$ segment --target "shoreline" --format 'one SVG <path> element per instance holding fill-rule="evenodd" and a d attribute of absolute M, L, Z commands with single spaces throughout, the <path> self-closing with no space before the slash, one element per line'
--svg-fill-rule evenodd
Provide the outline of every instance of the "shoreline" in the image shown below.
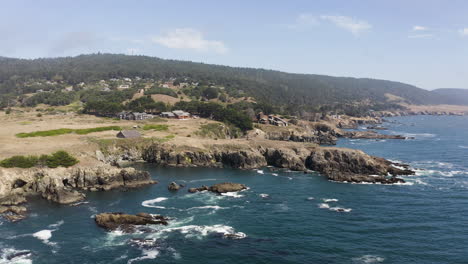
<path fill-rule="evenodd" d="M 13 222 L 26 218 L 27 212 L 25 205 L 28 196 L 38 196 L 44 199 L 61 204 L 75 204 L 85 199 L 84 191 L 103 191 L 122 188 L 134 188 L 155 183 L 147 172 L 135 170 L 131 163 L 136 161 L 171 167 L 195 167 L 249 169 L 258 169 L 269 166 L 276 168 L 307 173 L 316 172 L 330 180 L 343 182 L 392 184 L 405 182 L 397 175 L 411 175 L 415 173 L 408 167 L 396 168 L 394 163 L 385 159 L 368 155 L 360 150 L 323 146 L 308 142 L 288 140 L 273 140 L 260 137 L 251 137 L 247 139 L 229 139 L 218 142 L 206 140 L 196 146 L 184 143 L 170 142 L 163 143 L 144 140 L 116 141 L 108 145 L 100 147 L 93 152 L 82 153 L 80 158 L 89 161 L 69 168 L 51 168 L 11 169 L 0 168 L 0 176 L 5 180 L 0 183 L 0 213 Z M 298 126 L 310 131 L 317 131 L 322 136 L 350 137 L 352 132 L 344 132 L 328 120 L 317 123 L 307 122 Z M 380 120 L 373 118 L 349 119 L 346 125 L 361 124 L 381 124 Z M 387 137 L 387 135 L 373 133 L 370 135 L 381 135 Z M 21 181 L 20 185 L 15 183 Z"/>

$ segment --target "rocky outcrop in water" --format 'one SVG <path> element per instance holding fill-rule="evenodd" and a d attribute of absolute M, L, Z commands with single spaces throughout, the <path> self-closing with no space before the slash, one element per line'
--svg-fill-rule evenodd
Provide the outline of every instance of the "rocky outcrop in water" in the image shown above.
<path fill-rule="evenodd" d="M 178 191 L 181 187 L 180 185 L 174 182 L 171 182 L 168 186 L 168 190 L 171 191 Z"/>
<path fill-rule="evenodd" d="M 222 183 L 216 184 L 214 185 L 209 188 L 209 191 L 214 192 L 219 194 L 223 193 L 232 192 L 236 192 L 241 191 L 248 188 L 245 185 L 237 183 L 225 182 L 226 183 Z"/>
<path fill-rule="evenodd" d="M 243 184 L 227 182 L 223 182 L 225 183 L 221 183 L 215 184 L 209 187 L 204 185 L 202 187 L 196 188 L 190 188 L 187 190 L 191 193 L 199 192 L 204 191 L 208 191 L 213 192 L 219 194 L 230 192 L 236 192 L 241 191 L 248 188 Z"/>
<path fill-rule="evenodd" d="M 380 134 L 374 131 L 346 131 L 343 136 L 347 138 L 356 139 L 397 139 L 401 140 L 410 139 L 415 139 L 412 137 L 407 137 L 400 135 L 392 135 Z"/>
<path fill-rule="evenodd" d="M 137 226 L 142 226 L 152 224 L 168 225 L 167 218 L 160 215 L 153 215 L 146 213 L 140 213 L 133 215 L 122 213 L 102 213 L 95 216 L 95 221 L 97 225 L 109 231 L 120 230 L 126 233 L 130 233 L 135 232 Z"/>
<path fill-rule="evenodd" d="M 132 188 L 155 183 L 151 178 L 149 173 L 130 168 L 121 169 L 107 165 L 101 165 L 94 167 L 82 167 L 60 168 L 5 169 L 0 169 L 0 200 L 0 205 L 5 206 L 17 205 L 25 202 L 25 196 L 38 195 L 45 199 L 62 204 L 70 204 L 85 200 L 85 194 L 81 191 L 104 191 L 119 188 Z M 3 212 L 11 214 L 14 210 L 10 209 Z"/>
<path fill-rule="evenodd" d="M 368 155 L 361 151 L 341 148 L 323 147 L 314 147 L 310 148 L 302 147 L 265 147 L 260 144 L 256 146 L 244 147 L 239 146 L 229 149 L 226 147 L 222 150 L 213 146 L 210 150 L 206 149 L 195 149 L 185 150 L 162 144 L 154 144 L 146 150 L 143 156 L 146 161 L 164 166 L 211 167 L 227 167 L 245 169 L 249 169 L 260 168 L 268 165 L 281 168 L 285 168 L 297 171 L 305 171 L 312 170 L 321 173 L 332 180 L 339 181 L 350 181 L 349 175 L 353 175 L 352 181 L 366 182 L 375 183 L 373 182 L 391 183 L 396 180 L 386 176 L 390 174 L 394 176 L 399 175 L 406 175 L 415 173 L 409 170 L 401 170 L 393 167 L 391 162 L 384 159 Z M 192 191 L 198 191 L 205 190 L 209 187 L 201 187 L 202 189 L 193 187 Z M 381 180 L 377 180 L 374 175 L 382 176 Z M 399 181 L 403 182 L 402 178 Z"/>

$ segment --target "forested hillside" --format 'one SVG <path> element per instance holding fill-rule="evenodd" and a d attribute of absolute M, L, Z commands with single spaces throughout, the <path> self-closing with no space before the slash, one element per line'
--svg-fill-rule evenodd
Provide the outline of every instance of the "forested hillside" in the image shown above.
<path fill-rule="evenodd" d="M 388 102 L 386 94 L 391 94 L 402 98 L 405 102 L 415 104 L 443 104 L 459 103 L 463 101 L 455 101 L 449 96 L 443 94 L 435 93 L 406 84 L 397 82 L 381 80 L 335 77 L 309 74 L 294 74 L 270 70 L 221 66 L 183 61 L 167 60 L 144 56 L 133 56 L 109 54 L 95 54 L 73 57 L 38 59 L 31 60 L 4 58 L 0 58 L 0 93 L 4 99 L 7 95 L 16 96 L 26 93 L 34 92 L 34 86 L 24 86 L 25 82 L 36 79 L 54 80 L 69 85 L 76 85 L 82 82 L 94 82 L 111 78 L 134 77 L 159 79 L 176 78 L 202 83 L 213 84 L 224 87 L 229 93 L 253 97 L 258 102 L 263 102 L 286 109 L 286 113 L 300 110 L 313 111 L 324 105 L 332 106 L 365 102 L 375 108 L 391 108 L 395 106 Z"/>

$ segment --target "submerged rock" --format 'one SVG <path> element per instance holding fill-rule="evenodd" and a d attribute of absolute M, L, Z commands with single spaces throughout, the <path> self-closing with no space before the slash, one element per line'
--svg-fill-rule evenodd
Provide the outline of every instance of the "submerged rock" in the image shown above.
<path fill-rule="evenodd" d="M 168 190 L 173 191 L 178 191 L 181 187 L 180 185 L 174 182 L 171 182 L 168 187 Z"/>
<path fill-rule="evenodd" d="M 196 188 L 190 188 L 189 187 L 188 192 L 193 193 L 197 192 L 206 191 L 210 189 L 207 186 L 203 185 L 202 187 Z"/>
<path fill-rule="evenodd" d="M 151 224 L 158 224 L 167 225 L 167 218 L 159 215 L 153 215 L 146 213 L 140 213 L 133 215 L 122 213 L 116 212 L 118 213 L 103 213 L 96 215 L 95 220 L 97 225 L 104 228 L 109 231 L 117 230 L 118 229 L 124 232 L 129 233 L 136 231 L 136 226 L 141 226 Z"/>

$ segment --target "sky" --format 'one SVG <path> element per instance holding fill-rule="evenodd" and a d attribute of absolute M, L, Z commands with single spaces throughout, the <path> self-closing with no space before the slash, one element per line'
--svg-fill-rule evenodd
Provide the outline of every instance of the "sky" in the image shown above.
<path fill-rule="evenodd" d="M 263 68 L 295 73 L 305 73 L 392 80 L 412 84 L 425 89 L 446 88 L 468 88 L 468 0 L 299 0 L 238 0 L 234 1 L 196 0 L 141 0 L 137 1 L 109 0 L 80 1 L 62 0 L 0 0 L 0 56 L 24 58 L 58 57 L 101 52 L 151 56 L 233 66 Z"/>

